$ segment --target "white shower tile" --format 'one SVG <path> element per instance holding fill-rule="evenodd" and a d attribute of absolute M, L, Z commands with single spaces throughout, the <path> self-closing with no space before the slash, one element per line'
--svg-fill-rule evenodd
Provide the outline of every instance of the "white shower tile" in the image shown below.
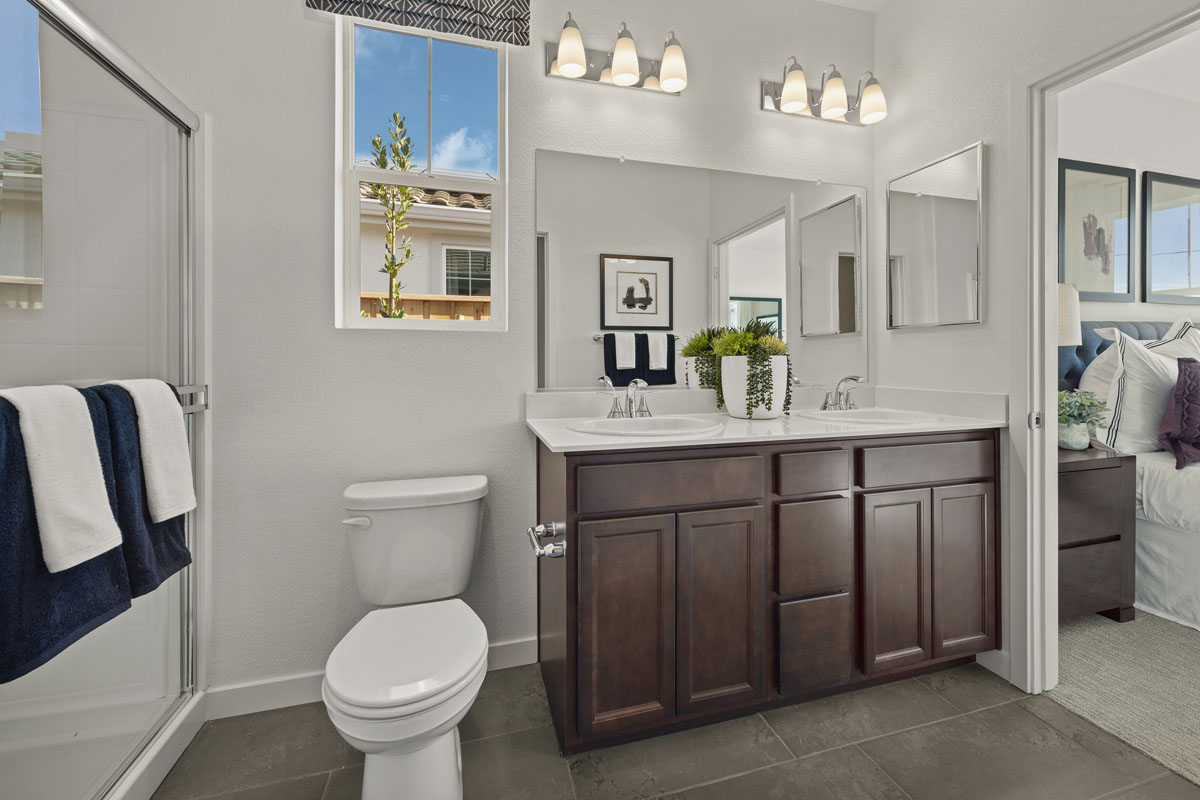
<path fill-rule="evenodd" d="M 148 296 L 145 290 L 121 289 L 80 288 L 76 290 L 77 302 L 78 340 L 81 344 L 94 345 L 139 345 L 145 347 L 148 343 Z"/>

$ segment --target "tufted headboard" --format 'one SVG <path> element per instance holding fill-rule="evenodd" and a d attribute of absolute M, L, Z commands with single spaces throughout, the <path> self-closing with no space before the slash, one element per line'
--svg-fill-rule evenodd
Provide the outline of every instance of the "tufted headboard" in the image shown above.
<path fill-rule="evenodd" d="M 1114 343 L 1101 338 L 1095 333 L 1095 329 L 1114 327 L 1133 338 L 1141 340 L 1153 340 L 1163 336 L 1172 323 L 1168 321 L 1082 321 L 1082 344 L 1078 346 L 1058 347 L 1058 390 L 1068 390 L 1078 388 L 1079 381 L 1085 369 L 1098 355 Z"/>

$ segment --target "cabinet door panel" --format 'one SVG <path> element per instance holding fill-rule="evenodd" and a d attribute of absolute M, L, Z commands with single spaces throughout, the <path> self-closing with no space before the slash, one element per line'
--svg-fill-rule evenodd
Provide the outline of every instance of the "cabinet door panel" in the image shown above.
<path fill-rule="evenodd" d="M 994 494 L 991 482 L 933 489 L 933 497 L 934 657 L 984 652 L 995 647 L 995 585 Z"/>
<path fill-rule="evenodd" d="M 873 674 L 919 663 L 931 658 L 931 490 L 924 489 L 862 495 L 863 621 L 864 673 Z"/>
<path fill-rule="evenodd" d="M 851 676 L 853 653 L 853 605 L 849 594 L 844 592 L 835 595 L 783 603 L 779 607 L 779 669 L 780 691 L 784 696 L 846 681 Z"/>
<path fill-rule="evenodd" d="M 778 548 L 777 553 L 778 589 L 779 595 L 792 597 L 824 595 L 848 589 L 852 581 L 853 569 L 853 534 L 850 498 L 832 498 L 824 500 L 785 504 L 778 506 Z"/>
<path fill-rule="evenodd" d="M 677 579 L 677 711 L 681 714 L 725 708 L 761 698 L 764 690 L 764 633 L 766 610 L 766 533 L 762 506 L 680 514 L 678 518 Z"/>
<path fill-rule="evenodd" d="M 579 552 L 578 689 L 579 728 L 584 736 L 614 733 L 668 718 L 674 714 L 675 636 L 675 518 L 671 514 L 610 521 L 583 522 L 578 525 Z"/>

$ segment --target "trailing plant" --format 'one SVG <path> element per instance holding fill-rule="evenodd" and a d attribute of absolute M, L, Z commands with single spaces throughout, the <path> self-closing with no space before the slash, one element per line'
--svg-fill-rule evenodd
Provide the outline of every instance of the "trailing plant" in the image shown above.
<path fill-rule="evenodd" d="M 789 356 L 786 344 L 776 336 L 774 324 L 753 319 L 739 330 L 730 330 L 719 336 L 713 344 L 713 351 L 717 357 L 732 356 L 746 356 L 748 365 L 747 376 L 746 411 L 747 417 L 752 417 L 753 408 L 773 409 L 773 373 L 771 362 L 772 356 Z M 787 388 L 785 395 L 783 410 L 788 411 L 791 403 L 791 363 L 788 357 Z"/>
<path fill-rule="evenodd" d="M 1072 390 L 1058 392 L 1058 421 L 1062 424 L 1080 424 L 1095 425 L 1102 421 L 1107 407 L 1093 392 Z"/>
<path fill-rule="evenodd" d="M 722 327 L 709 327 L 701 330 L 693 335 L 682 351 L 682 356 L 695 358 L 695 372 L 701 387 L 714 388 L 717 394 L 717 405 L 719 409 L 725 407 L 721 384 L 720 359 L 713 350 L 714 342 L 729 330 Z"/>
<path fill-rule="evenodd" d="M 388 275 L 388 298 L 378 300 L 381 316 L 387 318 L 401 318 L 405 316 L 400 293 L 405 286 L 399 279 L 399 272 L 412 258 L 412 239 L 402 232 L 409 227 L 406 215 L 416 201 L 416 188 L 391 184 L 369 184 L 370 191 L 383 208 L 385 227 L 384 262 L 379 272 Z M 371 137 L 372 165 L 378 169 L 406 172 L 414 167 L 411 139 L 406 131 L 405 118 L 394 112 L 388 130 L 390 141 L 385 145 L 382 137 L 378 135 Z"/>

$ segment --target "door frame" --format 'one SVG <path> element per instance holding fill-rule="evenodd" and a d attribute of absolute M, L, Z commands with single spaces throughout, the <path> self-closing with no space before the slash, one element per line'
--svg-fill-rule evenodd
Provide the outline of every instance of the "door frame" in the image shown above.
<path fill-rule="evenodd" d="M 729 296 L 729 279 L 728 246 L 731 242 L 781 220 L 785 220 L 785 258 L 784 269 L 790 284 L 790 272 L 787 268 L 791 244 L 790 229 L 786 222 L 791 216 L 791 203 L 789 198 L 788 204 L 710 243 L 710 264 L 712 272 L 712 279 L 710 301 L 710 325 L 717 327 L 727 326 L 729 322 L 729 310 L 727 304 Z M 786 289 L 783 305 L 786 317 L 787 301 L 787 291 Z"/>
<path fill-rule="evenodd" d="M 1056 423 L 1057 237 L 1058 94 L 1074 85 L 1200 28 L 1200 9 L 1193 0 L 1167 0 L 1140 32 L 1130 35 L 1128 23 L 1115 26 L 1077 45 L 1064 47 L 1055 58 L 1017 76 L 1012 83 L 1010 145 L 1015 163 L 1008 192 L 1013 208 L 1026 210 L 1014 216 L 1017 240 L 1026 243 L 1026 270 L 1013 270 L 1010 294 L 1013 352 L 1025 355 L 1012 361 L 1010 408 L 1011 469 L 1007 504 L 1011 545 L 1007 557 L 1010 626 L 1008 680 L 1029 693 L 1041 693 L 1058 684 L 1057 438 L 1046 433 Z M 999 672 L 1002 665 L 981 657 L 980 661 Z M 1016 476 L 1025 464 L 1023 480 Z"/>

